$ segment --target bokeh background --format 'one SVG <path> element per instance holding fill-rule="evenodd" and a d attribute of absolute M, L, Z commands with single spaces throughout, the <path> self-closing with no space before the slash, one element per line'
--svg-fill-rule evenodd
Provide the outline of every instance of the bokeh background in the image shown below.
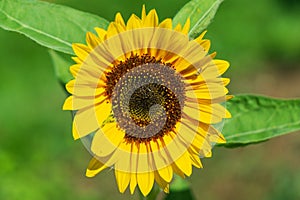
<path fill-rule="evenodd" d="M 138 199 L 138 195 L 130 196 L 128 190 L 124 196 L 118 193 L 113 172 L 107 169 L 92 180 L 83 176 L 90 156 L 80 141 L 73 141 L 71 131 L 71 113 L 60 110 L 67 94 L 56 79 L 50 58 L 46 49 L 22 35 L 1 30 L 0 35 L 0 157 L 0 200 L 44 200 L 60 199 L 69 200 Z M 212 49 L 218 52 L 217 57 L 231 61 L 231 69 L 224 75 L 232 79 L 229 87 L 232 94 L 247 93 L 256 93 L 283 98 L 300 98 L 300 0 L 254 0 L 250 1 L 226 0 L 221 6 L 213 22 L 208 28 L 207 38 L 212 40 Z M 277 200 L 286 199 L 293 200 L 300 199 L 300 133 L 297 132 L 262 143 L 234 149 L 219 147 L 214 149 L 212 158 L 203 160 L 204 169 L 194 171 L 189 179 L 194 193 L 197 199 L 214 200 L 244 199 Z M 156 8 L 161 19 L 173 16 L 188 0 L 93 0 L 89 1 L 75 0 L 52 0 L 51 2 L 67 5 L 80 10 L 91 12 L 112 20 L 116 12 L 121 11 L 126 19 L 133 12 L 139 15 L 142 4 L 146 4 L 147 9 Z"/>

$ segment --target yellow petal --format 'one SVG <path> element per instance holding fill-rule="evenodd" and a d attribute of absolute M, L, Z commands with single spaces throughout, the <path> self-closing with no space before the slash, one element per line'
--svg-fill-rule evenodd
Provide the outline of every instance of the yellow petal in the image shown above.
<path fill-rule="evenodd" d="M 65 87 L 67 91 L 71 94 L 74 94 L 74 91 L 75 79 L 74 80 L 70 80 L 66 85 Z"/>
<path fill-rule="evenodd" d="M 185 177 L 183 170 L 182 172 L 181 169 L 179 169 L 175 163 L 175 162 L 171 164 L 172 168 L 174 173 L 178 175 L 182 178 L 186 178 Z"/>
<path fill-rule="evenodd" d="M 93 108 L 86 108 L 88 109 L 83 109 L 76 112 L 73 122 L 73 133 L 74 139 L 77 139 L 85 136 L 95 131 L 99 128 L 99 125 L 96 117 Z"/>
<path fill-rule="evenodd" d="M 210 143 L 209 143 L 207 139 L 206 140 L 205 139 L 201 149 L 199 153 L 200 156 L 206 157 L 210 157 L 212 156 L 212 152 L 211 151 L 212 147 Z"/>
<path fill-rule="evenodd" d="M 213 60 L 216 56 L 218 54 L 216 53 L 218 52 L 214 52 L 209 55 Z"/>
<path fill-rule="evenodd" d="M 183 112 L 187 115 L 194 119 L 202 122 L 208 124 L 212 124 L 220 122 L 224 118 L 230 118 L 231 115 L 230 114 L 224 107 L 219 104 L 209 104 L 211 105 L 200 104 L 197 106 L 196 106 L 193 104 L 187 103 L 185 107 L 184 108 Z M 198 111 L 198 109 L 200 110 L 200 114 L 199 119 L 195 118 L 198 116 L 194 116 L 190 114 Z"/>
<path fill-rule="evenodd" d="M 213 151 L 209 150 L 207 151 L 206 151 L 204 155 L 206 155 L 204 156 L 208 158 L 212 157 L 212 152 Z"/>
<path fill-rule="evenodd" d="M 118 34 L 119 33 L 116 27 L 116 24 L 112 22 L 113 23 L 110 23 L 107 29 L 107 30 L 106 38 L 109 38 L 113 36 Z"/>
<path fill-rule="evenodd" d="M 147 172 L 143 173 L 138 173 L 137 175 L 137 179 L 138 185 L 140 189 L 140 190 L 144 196 L 147 196 L 151 190 L 153 186 L 154 182 L 154 173 L 152 172 Z"/>
<path fill-rule="evenodd" d="M 154 174 L 155 180 L 160 187 L 161 188 L 162 188 L 164 192 L 169 193 L 169 182 L 167 182 L 163 179 L 162 179 L 158 173 L 159 172 L 155 172 Z"/>
<path fill-rule="evenodd" d="M 103 121 L 106 120 L 110 113 L 112 108 L 112 106 L 108 101 L 106 95 L 105 97 L 102 93 L 99 95 L 95 96 L 94 102 L 95 108 L 94 107 L 96 113 L 97 119 L 100 125 L 102 125 Z M 79 102 L 78 104 L 80 105 Z M 77 106 L 76 104 L 75 106 Z"/>
<path fill-rule="evenodd" d="M 188 118 L 187 115 L 184 115 L 181 120 L 181 125 L 176 128 L 177 133 L 178 137 L 182 138 L 182 142 L 183 140 L 185 143 L 185 148 L 190 144 L 191 144 L 194 139 L 194 138 L 196 135 L 198 128 L 199 121 L 197 120 L 190 120 L 193 118 Z M 194 118 L 198 118 L 196 117 L 199 116 L 200 112 L 199 113 L 196 109 L 192 114 Z M 186 110 L 182 111 L 185 112 Z"/>
<path fill-rule="evenodd" d="M 152 160 L 154 160 L 155 164 L 155 165 L 152 169 L 154 170 L 164 168 L 172 163 L 173 159 L 172 160 L 172 155 L 166 150 L 169 149 L 173 149 L 173 148 L 169 146 L 168 149 L 166 146 L 165 148 L 165 143 L 161 140 L 155 140 L 157 141 L 152 141 L 150 142 L 151 150 L 151 154 L 150 155 Z M 172 172 L 170 168 L 169 170 L 164 170 L 160 172 L 166 174 L 163 176 L 167 179 Z"/>
<path fill-rule="evenodd" d="M 225 95 L 228 93 L 228 89 L 222 84 L 218 83 L 205 83 L 207 84 L 202 84 L 197 87 L 197 89 L 189 90 L 186 91 L 186 96 L 191 98 L 195 97 L 195 95 L 200 99 L 214 99 L 223 97 L 223 99 L 225 99 Z"/>
<path fill-rule="evenodd" d="M 226 95 L 226 100 L 230 100 L 230 99 L 234 98 L 234 95 Z"/>
<path fill-rule="evenodd" d="M 143 5 L 142 9 L 141 18 L 143 22 L 145 20 L 147 15 L 146 14 L 146 10 L 145 5 Z"/>
<path fill-rule="evenodd" d="M 221 85 L 221 86 L 225 86 L 223 81 L 222 78 L 215 78 L 205 79 L 201 74 L 199 75 L 198 75 L 196 79 L 187 81 L 192 87 L 187 89 L 191 89 L 196 90 L 202 88 L 200 87 L 204 87 L 201 85 L 206 85 L 208 83 L 217 83 Z"/>
<path fill-rule="evenodd" d="M 208 124 L 216 123 L 220 122 L 225 115 L 225 108 L 220 109 L 219 110 L 217 106 L 209 105 L 200 105 L 200 121 L 205 123 Z"/>
<path fill-rule="evenodd" d="M 94 83 L 92 82 L 97 80 L 94 78 L 96 77 L 87 76 L 83 77 L 87 80 L 83 80 L 83 78 L 70 80 L 66 85 L 66 89 L 69 93 L 77 96 L 80 97 L 95 98 L 98 94 L 98 96 L 103 95 L 104 87 L 102 87 L 96 82 Z M 98 80 L 101 83 L 98 78 L 97 82 Z M 88 79 L 89 77 L 89 81 Z"/>
<path fill-rule="evenodd" d="M 72 107 L 73 103 L 73 96 L 69 96 L 65 101 L 63 106 L 63 110 L 73 110 L 73 105 Z"/>
<path fill-rule="evenodd" d="M 214 63 L 217 67 L 219 71 L 220 76 L 221 75 L 228 69 L 230 65 L 229 62 L 222 60 L 215 60 L 217 59 L 213 60 Z"/>
<path fill-rule="evenodd" d="M 180 71 L 178 72 L 184 76 L 182 77 L 186 77 L 188 75 L 193 74 L 193 75 L 198 73 L 198 69 L 195 66 L 188 63 L 184 64 L 182 62 L 180 66 L 178 66 L 177 71 Z"/>
<path fill-rule="evenodd" d="M 101 42 L 101 41 L 97 36 L 90 32 L 89 31 L 86 35 L 86 41 L 90 49 L 93 49 L 98 46 Z"/>
<path fill-rule="evenodd" d="M 182 29 L 182 33 L 186 35 L 188 34 L 190 27 L 190 18 L 188 18 L 183 28 Z"/>
<path fill-rule="evenodd" d="M 123 172 L 121 171 L 115 170 L 115 175 L 117 184 L 120 192 L 123 193 L 124 193 L 129 184 L 129 183 L 131 179 L 130 173 Z"/>
<path fill-rule="evenodd" d="M 180 23 L 176 25 L 174 29 L 176 31 L 181 32 L 182 28 L 180 27 L 182 27 Z"/>
<path fill-rule="evenodd" d="M 119 24 L 120 25 L 125 28 L 125 23 L 123 18 L 121 14 L 119 13 L 117 13 L 115 17 L 115 22 Z"/>
<path fill-rule="evenodd" d="M 74 61 L 78 64 L 82 64 L 83 60 L 82 60 L 78 57 L 72 57 L 73 62 Z"/>
<path fill-rule="evenodd" d="M 172 29 L 172 19 L 168 18 L 164 20 L 159 24 L 159 27 L 162 28 Z"/>
<path fill-rule="evenodd" d="M 78 72 L 80 69 L 81 64 L 74 64 L 76 65 L 72 65 L 70 68 L 70 71 L 74 78 L 75 77 L 76 77 L 78 73 Z"/>
<path fill-rule="evenodd" d="M 178 60 L 176 64 L 176 70 L 177 68 L 181 75 L 182 74 L 185 79 L 189 79 L 193 80 L 196 79 L 199 74 L 199 72 L 201 72 L 203 67 L 207 65 L 212 60 L 210 56 L 206 56 L 207 53 L 204 51 L 202 47 L 195 43 L 189 43 L 189 44 L 183 55 L 182 55 L 185 59 Z M 190 60 L 185 60 L 188 59 Z M 191 80 L 186 80 L 189 81 Z"/>
<path fill-rule="evenodd" d="M 141 28 L 142 27 L 142 23 L 141 19 L 136 16 L 137 15 L 132 14 L 127 23 L 126 29 L 128 30 L 133 29 Z"/>
<path fill-rule="evenodd" d="M 135 189 L 137 185 L 137 178 L 136 173 L 132 173 L 131 175 L 130 186 L 130 193 L 133 194 Z"/>
<path fill-rule="evenodd" d="M 88 46 L 81 44 L 75 43 L 71 45 L 73 46 L 72 47 L 74 52 L 81 60 L 85 60 L 88 56 L 91 50 L 90 49 Z"/>
<path fill-rule="evenodd" d="M 210 48 L 211 44 L 210 40 L 202 40 L 200 43 L 200 44 L 204 49 L 207 53 L 208 52 Z"/>
<path fill-rule="evenodd" d="M 111 110 L 111 106 L 108 102 L 107 97 L 102 94 L 98 95 L 94 96 L 96 97 L 82 97 L 74 95 L 68 99 L 67 99 L 63 108 L 65 110 L 79 110 L 94 109 L 95 115 L 92 117 L 96 117 L 100 126 L 105 119 L 106 119 L 109 114 Z"/>
<path fill-rule="evenodd" d="M 108 26 L 108 28 L 106 38 L 109 38 L 120 33 L 125 31 L 125 27 L 117 23 L 113 22 Z M 113 41 L 115 40 L 110 40 Z"/>
<path fill-rule="evenodd" d="M 148 14 L 145 19 L 146 20 L 143 20 L 144 27 L 157 27 L 158 25 L 158 17 L 155 9 L 152 9 Z"/>
<path fill-rule="evenodd" d="M 212 60 L 210 56 L 207 55 L 207 51 L 206 53 L 203 48 L 197 43 L 193 41 L 190 41 L 184 52 L 182 56 L 186 61 L 182 64 L 184 64 L 187 66 L 193 65 L 194 67 L 198 69 L 198 73 L 201 72 L 201 68 L 207 64 Z"/>
<path fill-rule="evenodd" d="M 133 153 L 132 155 L 131 153 L 131 163 L 132 161 L 131 167 L 134 169 L 131 171 L 137 171 L 135 172 L 141 173 L 153 171 L 156 167 L 156 166 L 154 162 L 153 157 L 150 150 L 149 146 L 150 145 L 143 142 L 136 145 L 136 144 L 132 146 L 132 150 L 133 152 L 137 151 L 137 154 Z"/>
<path fill-rule="evenodd" d="M 192 169 L 191 160 L 189 156 L 189 153 L 186 151 L 180 158 L 175 161 L 176 166 L 186 175 L 189 176 L 192 174 Z"/>
<path fill-rule="evenodd" d="M 123 140 L 114 152 L 114 156 L 116 159 L 117 160 L 114 166 L 115 169 L 124 172 L 137 172 L 137 165 L 139 165 L 140 164 L 136 161 L 137 159 L 136 155 L 138 155 L 137 153 L 132 151 L 133 148 L 132 147 L 133 143 L 129 142 L 126 142 L 126 140 Z"/>
<path fill-rule="evenodd" d="M 91 98 L 83 98 L 75 96 L 71 96 L 67 98 L 63 106 L 63 110 L 77 110 L 90 108 L 91 110 L 95 105 L 94 99 Z M 101 105 L 105 103 L 104 101 L 102 102 L 97 102 L 97 107 L 100 106 L 101 106 L 101 109 L 105 109 L 106 107 L 107 112 L 110 112 L 110 106 Z M 102 97 L 98 97 L 100 98 L 95 99 L 96 100 L 105 99 Z M 103 112 L 105 110 L 102 110 L 102 111 Z M 104 116 L 103 113 L 102 116 Z M 103 117 L 102 120 L 103 122 Z"/>
<path fill-rule="evenodd" d="M 89 164 L 86 171 L 86 176 L 89 177 L 93 177 L 104 169 L 108 167 L 106 166 L 97 159 L 98 158 L 93 157 L 89 163 Z"/>
<path fill-rule="evenodd" d="M 107 33 L 107 31 L 101 28 L 96 27 L 95 30 L 98 35 L 99 39 L 102 41 L 103 41 Z"/>
<path fill-rule="evenodd" d="M 217 143 L 226 143 L 226 140 L 222 134 L 222 133 L 212 126 L 210 126 L 208 132 L 209 134 L 208 135 L 209 141 Z"/>
<path fill-rule="evenodd" d="M 204 36 L 207 32 L 206 30 L 204 31 L 194 40 L 200 44 L 201 43 Z"/>
<path fill-rule="evenodd" d="M 188 152 L 189 150 L 191 160 L 193 165 L 198 168 L 203 168 L 203 166 L 198 155 L 199 154 L 196 154 L 189 148 Z"/>
<path fill-rule="evenodd" d="M 171 181 L 173 177 L 173 171 L 171 166 L 168 166 L 164 168 L 158 170 L 158 172 L 162 179 L 163 179 L 167 182 L 171 182 Z"/>
<path fill-rule="evenodd" d="M 104 157 L 107 156 L 113 152 L 120 144 L 123 141 L 125 133 L 117 128 L 117 126 L 115 122 L 106 124 L 103 128 L 102 128 L 97 131 L 94 137 L 91 145 L 91 149 L 94 154 L 100 157 Z"/>
<path fill-rule="evenodd" d="M 214 59 L 208 66 L 204 67 L 201 74 L 205 77 L 207 78 L 212 77 L 218 77 L 222 75 L 229 67 L 230 64 L 227 61 Z"/>
<path fill-rule="evenodd" d="M 105 102 L 97 104 L 95 108 L 93 105 L 93 100 L 92 98 L 90 102 L 88 97 L 88 99 L 76 99 L 75 101 L 73 96 L 73 101 L 72 99 L 67 101 L 72 101 L 72 104 L 67 106 L 72 106 L 73 110 L 81 109 L 76 112 L 73 122 L 73 133 L 74 139 L 77 139 L 85 136 L 93 132 L 99 128 L 102 124 L 103 121 L 109 116 L 111 108 L 111 105 Z"/>
<path fill-rule="evenodd" d="M 229 112 L 226 108 L 225 113 L 226 111 L 225 116 L 224 118 L 231 118 L 232 116 L 230 112 Z"/>
<path fill-rule="evenodd" d="M 192 145 L 196 151 L 195 153 L 199 153 L 199 151 L 203 145 L 205 139 L 207 134 L 207 131 L 202 129 L 203 128 L 199 128 L 198 131 L 198 133 L 196 134 L 192 143 Z"/>
<path fill-rule="evenodd" d="M 162 154 L 156 157 L 154 158 L 160 158 L 159 156 L 161 156 L 161 158 L 160 163 L 156 162 L 156 166 L 159 166 L 156 168 L 161 168 L 167 166 L 164 164 L 168 164 L 168 165 L 176 160 L 181 155 L 186 151 L 187 145 L 186 143 L 182 142 L 181 138 L 174 133 L 172 132 L 167 133 L 169 134 L 165 134 L 162 140 L 163 145 L 161 145 L 162 147 L 161 151 L 158 153 Z"/>
<path fill-rule="evenodd" d="M 72 124 L 72 135 L 74 140 L 76 140 L 80 138 L 80 136 L 78 132 L 74 122 Z"/>

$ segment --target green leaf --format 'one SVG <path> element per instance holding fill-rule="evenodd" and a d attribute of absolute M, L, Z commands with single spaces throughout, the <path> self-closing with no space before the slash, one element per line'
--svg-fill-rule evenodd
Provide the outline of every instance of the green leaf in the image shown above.
<path fill-rule="evenodd" d="M 49 50 L 49 53 L 51 57 L 54 66 L 56 77 L 60 80 L 62 84 L 65 84 L 70 81 L 73 77 L 69 70 L 70 66 L 74 63 L 71 59 L 70 57 L 67 57 L 68 55 L 60 53 L 58 53 L 52 50 Z"/>
<path fill-rule="evenodd" d="M 189 2 L 176 14 L 176 15 L 173 20 L 173 26 L 175 26 L 179 23 L 183 26 L 188 18 L 190 18 L 191 22 L 191 27 L 189 33 L 190 38 L 195 38 L 200 35 L 202 31 L 204 31 L 211 22 L 215 15 L 219 6 L 222 2 L 224 0 L 193 0 Z"/>
<path fill-rule="evenodd" d="M 274 137 L 300 130 L 300 100 L 287 100 L 275 99 L 267 97 L 250 95 L 238 95 L 231 100 L 226 104 L 227 108 L 232 114 L 232 118 L 225 121 L 224 128 L 222 132 L 228 142 L 223 145 L 230 147 L 235 147 L 264 141 Z"/>
<path fill-rule="evenodd" d="M 91 31 L 96 27 L 106 28 L 108 26 L 108 22 L 104 19 L 100 17 L 80 11 L 64 6 L 33 0 L 0 0 L 0 27 L 6 30 L 13 31 L 23 34 L 45 47 L 69 54 L 73 54 L 72 43 L 84 43 L 86 32 Z"/>

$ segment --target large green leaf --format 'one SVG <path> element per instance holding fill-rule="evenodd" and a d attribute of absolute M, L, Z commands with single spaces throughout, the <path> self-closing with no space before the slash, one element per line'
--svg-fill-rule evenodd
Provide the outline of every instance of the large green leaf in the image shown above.
<path fill-rule="evenodd" d="M 300 130 L 300 100 L 287 100 L 275 99 L 267 97 L 250 95 L 238 95 L 227 103 L 227 109 L 232 113 L 232 118 L 225 121 L 224 129 L 222 131 L 227 141 L 226 146 L 233 147 L 240 146 L 252 143 L 256 143 L 264 141 L 274 137 Z"/>
<path fill-rule="evenodd" d="M 203 30 L 205 30 L 210 23 L 214 17 L 219 6 L 222 2 L 224 0 L 193 0 L 189 2 L 176 14 L 176 15 L 173 20 L 173 24 L 174 26 L 178 24 L 184 25 L 187 19 L 190 18 L 191 22 L 191 27 L 189 32 L 189 36 L 192 38 L 196 38 Z"/>
<path fill-rule="evenodd" d="M 100 17 L 73 9 L 68 7 L 35 0 L 0 0 L 0 27 L 6 30 L 14 31 L 25 35 L 40 44 L 51 49 L 69 54 L 73 54 L 71 44 L 79 42 L 81 43 L 85 42 L 85 36 L 87 31 L 93 31 L 94 26 L 106 28 L 108 24 L 106 20 Z"/>

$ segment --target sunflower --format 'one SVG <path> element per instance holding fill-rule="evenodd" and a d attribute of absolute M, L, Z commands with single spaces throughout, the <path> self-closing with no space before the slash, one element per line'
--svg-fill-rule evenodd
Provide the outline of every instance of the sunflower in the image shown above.
<path fill-rule="evenodd" d="M 137 185 L 144 196 L 148 195 L 151 190 L 155 181 L 165 192 L 169 192 L 169 186 L 174 174 L 184 177 L 192 175 L 192 167 L 203 168 L 199 157 L 210 157 L 212 148 L 215 143 L 224 143 L 225 139 L 219 130 L 215 128 L 215 124 L 220 124 L 224 118 L 229 118 L 230 114 L 223 105 L 228 98 L 228 91 L 225 86 L 229 83 L 229 79 L 219 77 L 229 68 L 229 62 L 215 59 L 215 53 L 209 54 L 210 40 L 203 39 L 205 32 L 195 39 L 190 41 L 188 34 L 190 23 L 189 18 L 183 26 L 179 24 L 173 29 L 171 19 L 166 19 L 159 23 L 157 12 L 153 9 L 147 14 L 143 6 L 141 19 L 133 14 L 125 24 L 120 13 L 116 14 L 115 21 L 111 22 L 106 30 L 99 28 L 95 28 L 97 35 L 88 32 L 86 36 L 87 45 L 81 44 L 73 44 L 73 49 L 77 57 L 72 58 L 77 63 L 69 67 L 74 79 L 67 83 L 66 88 L 71 95 L 65 101 L 63 109 L 73 111 L 74 115 L 72 132 L 75 139 L 82 138 L 88 142 L 87 147 L 93 156 L 87 168 L 86 175 L 91 178 L 106 168 L 114 168 L 118 190 L 122 193 L 129 187 L 132 194 Z"/>

